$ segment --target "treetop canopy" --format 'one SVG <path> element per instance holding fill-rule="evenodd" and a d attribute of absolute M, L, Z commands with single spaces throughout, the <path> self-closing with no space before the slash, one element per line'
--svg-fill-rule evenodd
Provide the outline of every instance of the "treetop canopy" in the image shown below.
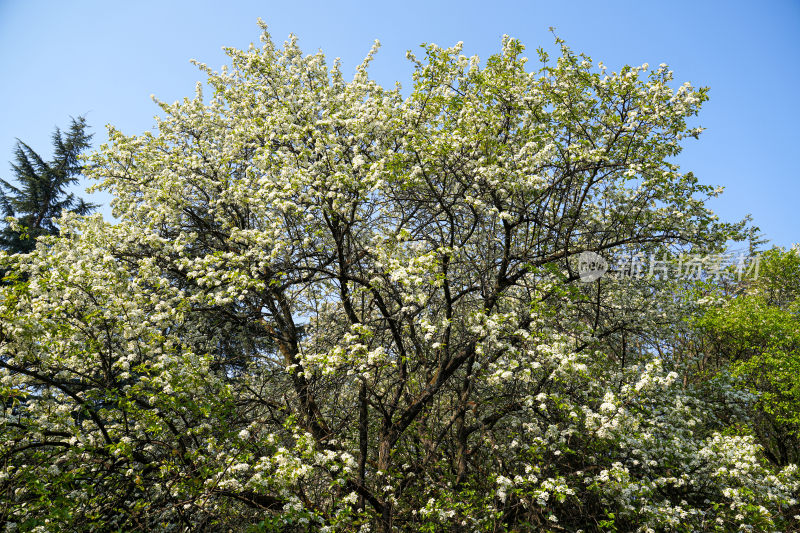
<path fill-rule="evenodd" d="M 43 239 L 32 254 L 1 259 L 29 280 L 0 290 L 0 377 L 6 406 L 0 421 L 10 438 L 0 446 L 2 462 L 0 521 L 88 530 L 100 524 L 124 529 L 387 531 L 486 531 L 555 529 L 725 527 L 741 522 L 782 525 L 797 486 L 796 465 L 777 471 L 765 462 L 752 435 L 726 433 L 717 404 L 682 386 L 668 360 L 652 355 L 695 305 L 678 297 L 680 285 L 670 280 L 580 280 L 573 259 L 584 250 L 614 255 L 718 250 L 729 236 L 742 236 L 743 224 L 722 224 L 703 202 L 719 193 L 673 163 L 683 140 L 701 132 L 687 124 L 708 94 L 686 83 L 673 90 L 671 70 L 645 65 L 609 72 L 561 43 L 554 59 L 541 49 L 532 72 L 521 43 L 508 37 L 484 64 L 455 47 L 424 46 L 424 56 L 415 57 L 411 94 L 381 87 L 367 76 L 376 45 L 348 82 L 338 64 L 328 65 L 322 52 L 304 56 L 293 37 L 278 48 L 264 29 L 260 47 L 227 50 L 232 65 L 217 72 L 199 63 L 212 94 L 164 104 L 156 131 L 130 137 L 110 127 L 109 141 L 88 157 L 86 174 L 114 196 L 115 225 L 96 217 L 64 216 L 62 237 Z M 727 400 L 740 393 L 722 383 L 719 394 Z"/>

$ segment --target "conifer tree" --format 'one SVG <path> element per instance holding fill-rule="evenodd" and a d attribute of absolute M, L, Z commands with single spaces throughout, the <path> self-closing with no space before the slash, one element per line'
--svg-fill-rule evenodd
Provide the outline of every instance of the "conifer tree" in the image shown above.
<path fill-rule="evenodd" d="M 65 210 L 83 215 L 92 211 L 96 206 L 87 202 L 68 191 L 69 187 L 77 182 L 82 168 L 77 156 L 90 145 L 92 134 L 88 134 L 85 117 L 72 118 L 69 129 L 65 131 L 56 128 L 52 136 L 53 158 L 48 162 L 27 144 L 18 139 L 15 151 L 15 160 L 11 165 L 15 184 L 0 178 L 0 212 L 4 218 L 13 217 L 17 219 L 19 228 L 6 223 L 0 231 L 0 248 L 12 253 L 28 253 L 35 247 L 36 238 L 42 235 L 58 235 L 58 229 L 54 222 Z"/>

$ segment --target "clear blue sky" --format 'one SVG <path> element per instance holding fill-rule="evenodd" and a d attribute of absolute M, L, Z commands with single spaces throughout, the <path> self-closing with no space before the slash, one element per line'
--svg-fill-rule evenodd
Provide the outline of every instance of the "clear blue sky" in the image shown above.
<path fill-rule="evenodd" d="M 0 0 L 0 176 L 7 178 L 16 136 L 44 155 L 50 155 L 49 136 L 55 125 L 66 126 L 70 116 L 85 114 L 96 135 L 95 146 L 105 139 L 105 124 L 113 124 L 128 135 L 150 129 L 157 109 L 150 99 L 151 93 L 168 102 L 193 94 L 194 83 L 204 78 L 188 61 L 193 57 L 216 69 L 226 61 L 221 46 L 245 47 L 258 38 L 257 16 L 267 21 L 274 39 L 281 41 L 290 33 L 297 34 L 305 51 L 323 50 L 329 58 L 340 57 L 349 72 L 364 57 L 376 37 L 384 45 L 370 72 L 378 82 L 391 86 L 396 79 L 408 86 L 410 70 L 404 54 L 424 41 L 447 45 L 464 40 L 466 53 L 485 57 L 497 51 L 503 33 L 520 38 L 532 54 L 537 46 L 553 47 L 550 25 L 573 48 L 615 69 L 624 64 L 669 63 L 678 81 L 711 87 L 710 97 L 697 122 L 707 129 L 698 141 L 691 140 L 679 160 L 684 170 L 693 170 L 702 182 L 726 187 L 726 192 L 711 204 L 723 220 L 737 220 L 749 212 L 771 243 L 787 246 L 800 240 L 800 173 L 798 169 L 800 114 L 800 0 L 742 1 L 675 0 L 668 2 L 621 1 L 437 2 L 433 0 L 396 2 L 218 1 L 65 1 Z"/>

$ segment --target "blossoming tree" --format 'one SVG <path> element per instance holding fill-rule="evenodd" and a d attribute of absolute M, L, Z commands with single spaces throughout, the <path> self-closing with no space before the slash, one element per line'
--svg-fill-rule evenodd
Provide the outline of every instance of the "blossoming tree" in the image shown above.
<path fill-rule="evenodd" d="M 321 54 L 303 55 L 293 37 L 278 49 L 264 29 L 260 47 L 228 51 L 232 65 L 218 73 L 198 64 L 207 75 L 207 101 L 199 83 L 195 98 L 161 106 L 156 132 L 130 137 L 110 128 L 110 141 L 90 157 L 87 173 L 112 194 L 116 225 L 95 217 L 64 216 L 61 237 L 41 239 L 34 253 L 1 259 L 25 281 L 0 288 L 0 367 L 3 440 L 0 444 L 0 522 L 24 530 L 458 531 L 731 528 L 741 523 L 781 528 L 798 482 L 795 465 L 770 468 L 752 437 L 725 434 L 702 397 L 683 387 L 648 347 L 680 313 L 667 280 L 579 279 L 574 257 L 587 250 L 611 256 L 676 249 L 714 250 L 740 226 L 720 224 L 702 201 L 717 192 L 671 162 L 683 138 L 700 132 L 687 125 L 707 94 L 686 84 L 674 89 L 668 68 L 626 67 L 612 74 L 562 44 L 555 60 L 538 51 L 539 68 L 529 71 L 520 42 L 504 37 L 501 51 L 483 64 L 453 48 L 425 45 L 408 96 L 380 87 L 366 74 L 375 46 L 350 81 Z"/>

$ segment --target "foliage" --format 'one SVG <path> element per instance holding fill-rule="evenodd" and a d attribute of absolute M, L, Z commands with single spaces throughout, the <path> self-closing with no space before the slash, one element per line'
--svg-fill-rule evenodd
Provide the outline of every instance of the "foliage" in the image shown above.
<path fill-rule="evenodd" d="M 700 133 L 686 124 L 707 95 L 686 83 L 673 91 L 668 68 L 628 67 L 611 74 L 562 44 L 554 62 L 540 49 L 538 70 L 528 72 L 521 43 L 508 37 L 485 65 L 453 48 L 424 45 L 424 59 L 408 54 L 415 67 L 410 96 L 378 86 L 366 74 L 377 45 L 349 81 L 320 54 L 303 55 L 293 38 L 277 49 L 265 29 L 260 49 L 227 50 L 233 66 L 216 73 L 201 65 L 214 96 L 161 105 L 158 132 L 129 137 L 111 128 L 109 143 L 91 156 L 87 173 L 113 194 L 116 225 L 95 217 L 63 216 L 61 236 L 41 239 L 33 254 L 1 259 L 26 275 L 25 281 L 0 289 L 0 377 L 4 396 L 0 520 L 21 530 L 365 531 L 726 530 L 745 524 L 762 529 L 782 529 L 798 486 L 797 465 L 773 468 L 752 436 L 726 434 L 716 418 L 713 404 L 683 384 L 649 349 L 686 315 L 670 281 L 604 277 L 591 284 L 581 284 L 573 259 L 587 249 L 611 256 L 684 250 L 714 251 L 742 226 L 721 224 L 702 202 L 718 192 L 670 162 L 685 137 Z"/>
<path fill-rule="evenodd" d="M 16 186 L 0 178 L 0 209 L 5 217 L 16 217 L 15 224 L 7 224 L 0 233 L 0 248 L 12 253 L 26 253 L 33 250 L 36 238 L 43 235 L 58 235 L 58 229 L 54 221 L 64 212 L 72 212 L 82 215 L 88 214 L 96 207 L 67 191 L 69 186 L 77 182 L 82 169 L 78 157 L 88 146 L 92 136 L 86 132 L 86 122 L 84 117 L 72 120 L 69 130 L 65 134 L 57 127 L 52 136 L 54 153 L 52 161 L 46 161 L 29 146 L 18 139 L 15 151 L 15 161 L 12 165 Z"/>
<path fill-rule="evenodd" d="M 757 397 L 753 406 L 753 426 L 769 458 L 777 464 L 786 465 L 800 462 L 800 250 L 796 247 L 787 251 L 779 248 L 769 250 L 760 255 L 759 276 L 740 285 L 730 294 L 719 294 L 709 297 L 716 303 L 694 322 L 703 335 L 709 353 L 714 353 L 714 366 L 724 368 L 743 381 L 745 388 Z"/>

